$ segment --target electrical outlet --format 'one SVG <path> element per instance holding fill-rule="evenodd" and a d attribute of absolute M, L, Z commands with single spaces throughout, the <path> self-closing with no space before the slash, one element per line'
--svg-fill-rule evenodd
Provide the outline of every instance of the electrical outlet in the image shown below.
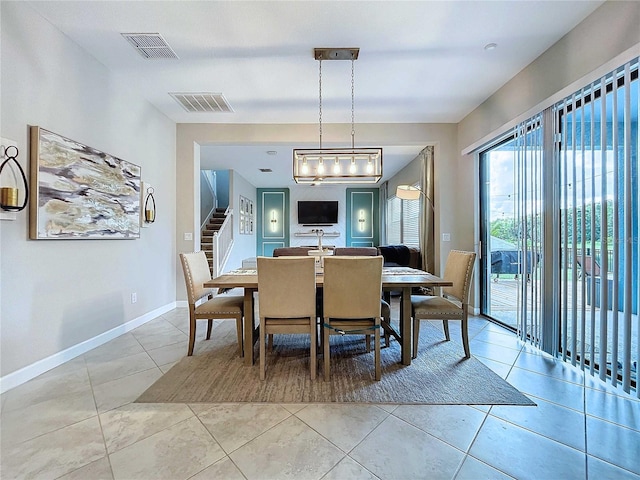
<path fill-rule="evenodd" d="M 445 242 L 449 242 L 451 239 L 450 233 L 443 233 L 442 236 L 442 241 Z"/>
<path fill-rule="evenodd" d="M 187 241 L 192 241 L 193 239 L 193 234 L 191 232 L 188 232 L 184 233 L 184 240 Z"/>
<path fill-rule="evenodd" d="M 138 293 L 134 292 L 132 293 L 131 294 L 131 303 L 134 304 L 137 302 L 137 294 Z"/>

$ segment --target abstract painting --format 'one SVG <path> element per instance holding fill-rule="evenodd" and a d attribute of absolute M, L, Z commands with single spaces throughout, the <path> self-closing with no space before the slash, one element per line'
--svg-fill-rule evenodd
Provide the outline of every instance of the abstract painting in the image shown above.
<path fill-rule="evenodd" d="M 36 126 L 31 126 L 31 146 L 30 239 L 131 239 L 140 237 L 141 170 L 138 166 Z"/>

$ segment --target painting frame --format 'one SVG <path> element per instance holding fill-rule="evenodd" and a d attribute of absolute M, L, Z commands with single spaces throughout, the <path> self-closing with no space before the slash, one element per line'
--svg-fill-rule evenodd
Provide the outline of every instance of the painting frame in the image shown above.
<path fill-rule="evenodd" d="M 254 208 L 253 201 L 246 197 L 239 195 L 239 233 L 245 235 L 253 235 L 253 226 L 254 220 L 253 216 Z"/>
<path fill-rule="evenodd" d="M 29 237 L 34 240 L 121 239 L 136 239 L 140 237 L 141 186 L 141 167 L 38 126 L 30 126 L 30 166 Z"/>

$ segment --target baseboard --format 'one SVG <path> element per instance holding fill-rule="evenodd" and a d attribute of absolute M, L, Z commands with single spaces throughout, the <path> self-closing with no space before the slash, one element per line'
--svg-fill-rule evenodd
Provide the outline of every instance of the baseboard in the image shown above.
<path fill-rule="evenodd" d="M 117 337 L 132 330 L 165 313 L 177 307 L 179 303 L 187 303 L 185 302 L 172 302 L 156 309 L 85 341 L 36 362 L 4 376 L 0 378 L 0 393 L 4 393 L 42 374 Z"/>

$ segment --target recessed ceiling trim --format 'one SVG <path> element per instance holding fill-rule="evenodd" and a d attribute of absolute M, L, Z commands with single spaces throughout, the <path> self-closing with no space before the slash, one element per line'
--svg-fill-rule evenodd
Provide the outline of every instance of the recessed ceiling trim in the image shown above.
<path fill-rule="evenodd" d="M 140 55 L 147 59 L 175 59 L 179 58 L 173 50 L 159 33 L 122 33 L 121 35 L 131 44 Z"/>
<path fill-rule="evenodd" d="M 169 95 L 173 98 L 188 112 L 193 113 L 212 112 L 216 113 L 233 112 L 233 110 L 225 98 L 222 93 L 200 92 L 169 92 Z"/>

